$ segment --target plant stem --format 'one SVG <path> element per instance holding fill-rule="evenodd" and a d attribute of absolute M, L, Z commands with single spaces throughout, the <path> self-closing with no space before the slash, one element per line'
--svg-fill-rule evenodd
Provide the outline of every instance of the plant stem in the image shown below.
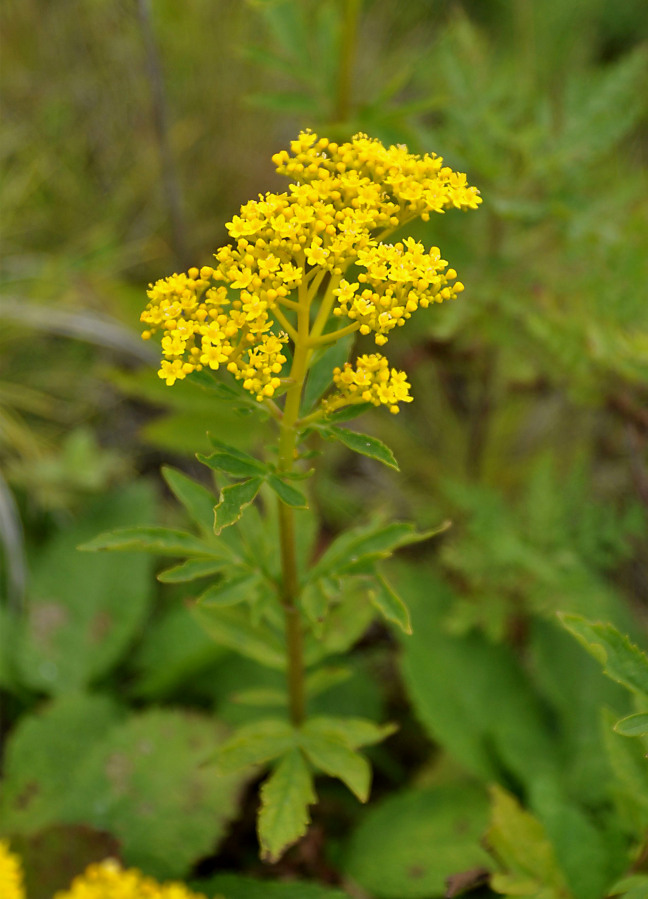
<path fill-rule="evenodd" d="M 305 710 L 303 648 L 303 637 L 299 606 L 299 583 L 296 553 L 294 510 L 280 500 L 278 507 L 282 570 L 282 603 L 285 611 L 287 658 L 287 680 L 290 714 L 293 725 L 298 726 L 303 721 Z M 307 372 L 309 354 L 309 319 L 310 297 L 308 289 L 300 289 L 297 332 L 294 344 L 294 354 L 290 377 L 292 383 L 287 393 L 283 416 L 280 425 L 279 448 L 279 470 L 283 472 L 292 471 L 296 444 L 296 423 L 299 417 L 302 392 Z"/>

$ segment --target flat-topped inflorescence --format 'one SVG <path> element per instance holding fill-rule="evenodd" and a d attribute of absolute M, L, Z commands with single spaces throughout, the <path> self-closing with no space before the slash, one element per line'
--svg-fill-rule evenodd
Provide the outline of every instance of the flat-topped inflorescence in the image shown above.
<path fill-rule="evenodd" d="M 339 145 L 306 130 L 286 149 L 272 157 L 278 172 L 294 180 L 286 193 L 268 193 L 246 204 L 227 226 L 232 242 L 215 252 L 216 263 L 157 281 L 148 291 L 149 302 L 140 319 L 146 324 L 144 339 L 161 329 L 163 360 L 158 374 L 169 386 L 194 371 L 224 367 L 260 402 L 273 397 L 281 385 L 288 342 L 308 341 L 312 351 L 354 331 L 373 336 L 378 347 L 387 344 L 389 333 L 408 319 L 416 309 L 456 297 L 465 288 L 436 247 L 429 250 L 411 237 L 391 245 L 385 240 L 396 229 L 418 217 L 426 219 L 449 208 L 474 209 L 482 202 L 477 189 L 468 185 L 465 174 L 453 172 L 437 155 L 415 156 L 402 145 L 387 147 L 361 133 Z M 386 359 L 376 354 L 360 358 L 377 360 L 381 389 L 375 383 L 370 402 L 398 411 L 398 402 L 410 401 L 405 373 L 390 369 Z M 334 373 L 339 392 L 328 400 L 329 409 L 359 401 L 347 377 L 368 371 L 366 361 Z M 358 271 L 352 279 L 344 277 L 353 264 Z M 330 321 L 342 326 L 332 331 Z"/>

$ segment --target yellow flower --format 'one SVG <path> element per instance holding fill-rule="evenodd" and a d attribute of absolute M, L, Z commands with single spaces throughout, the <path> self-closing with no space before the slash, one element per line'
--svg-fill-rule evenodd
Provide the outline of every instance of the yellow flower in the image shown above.
<path fill-rule="evenodd" d="M 410 387 L 406 374 L 393 368 L 390 371 L 388 360 L 379 353 L 359 356 L 354 366 L 347 362 L 343 368 L 334 368 L 333 381 L 340 390 L 325 400 L 325 411 L 329 413 L 347 405 L 369 402 L 376 406 L 383 404 L 388 406 L 391 412 L 395 414 L 399 411 L 398 402 L 412 402 L 409 392 Z"/>
<path fill-rule="evenodd" d="M 337 335 L 326 326 L 330 314 L 342 319 L 340 333 L 372 334 L 378 347 L 387 343 L 391 330 L 404 325 L 415 310 L 456 297 L 464 288 L 436 246 L 429 250 L 411 237 L 395 244 L 385 242 L 390 232 L 409 221 L 451 208 L 476 209 L 481 201 L 478 190 L 467 183 L 466 175 L 452 171 L 436 154 L 412 155 L 404 145 L 387 147 L 361 133 L 341 145 L 306 130 L 273 158 L 277 171 L 293 180 L 286 193 L 267 193 L 245 204 L 227 226 L 232 243 L 217 250 L 215 266 L 196 267 L 149 285 L 149 302 L 141 317 L 145 340 L 161 330 L 163 359 L 158 374 L 169 385 L 204 367 L 216 370 L 223 364 L 260 401 L 273 396 L 281 384 L 282 367 L 287 358 L 282 346 L 289 340 L 310 340 L 309 327 L 313 324 L 317 347 L 334 341 Z M 410 400 L 409 396 L 389 401 L 397 383 L 388 372 L 388 384 L 380 395 L 372 387 L 371 402 L 385 403 L 397 412 L 397 402 Z M 321 317 L 315 308 L 321 290 L 326 297 Z M 352 282 L 344 276 L 353 264 L 359 270 Z M 297 310 L 304 313 L 297 328 Z"/>
<path fill-rule="evenodd" d="M 69 889 L 55 894 L 54 899 L 205 899 L 203 895 L 189 891 L 187 887 L 180 883 L 160 884 L 135 869 L 124 870 L 118 862 L 110 859 L 89 866 L 84 873 L 75 879 Z"/>
<path fill-rule="evenodd" d="M 0 896 L 3 899 L 25 899 L 23 879 L 21 864 L 19 858 L 9 850 L 8 842 L 0 840 Z"/>

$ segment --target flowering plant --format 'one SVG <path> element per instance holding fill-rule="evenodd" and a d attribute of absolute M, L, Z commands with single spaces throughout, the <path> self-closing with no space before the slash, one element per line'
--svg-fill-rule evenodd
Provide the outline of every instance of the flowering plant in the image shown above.
<path fill-rule="evenodd" d="M 308 498 L 296 483 L 313 473 L 302 467 L 306 439 L 314 432 L 397 469 L 393 453 L 381 442 L 342 425 L 371 406 L 386 405 L 393 414 L 412 399 L 406 373 L 395 369 L 381 353 L 364 353 L 349 361 L 354 333 L 370 336 L 379 348 L 419 309 L 456 297 L 464 288 L 436 246 L 428 250 L 411 236 L 390 244 L 389 236 L 412 221 L 451 209 L 477 209 L 480 193 L 434 155 L 416 156 L 403 146 L 387 147 L 361 133 L 341 145 L 305 131 L 274 159 L 278 172 L 292 179 L 288 193 L 270 193 L 246 204 L 227 226 L 232 242 L 215 253 L 215 263 L 164 278 L 150 287 L 143 317 L 145 340 L 161 331 L 163 357 L 158 375 L 170 385 L 191 375 L 222 398 L 264 413 L 274 421 L 279 435 L 274 456 L 261 460 L 212 436 L 213 453 L 197 457 L 223 479 L 219 498 L 180 472 L 166 469 L 166 480 L 201 530 L 201 536 L 162 528 L 132 528 L 101 535 L 84 548 L 111 550 L 143 550 L 186 558 L 158 576 L 164 582 L 184 582 L 212 578 L 195 603 L 195 616 L 218 641 L 286 674 L 287 693 L 257 689 L 247 701 L 271 710 L 237 731 L 218 752 L 215 762 L 223 773 L 270 762 L 274 768 L 262 787 L 258 829 L 263 857 L 273 860 L 306 831 L 309 805 L 314 802 L 313 771 L 340 778 L 362 802 L 368 798 L 371 771 L 359 749 L 382 739 L 393 730 L 366 719 L 308 716 L 308 700 L 340 676 L 339 669 L 320 666 L 324 658 L 346 651 L 361 634 L 375 610 L 409 632 L 409 613 L 378 567 L 399 546 L 429 538 L 435 532 L 417 533 L 409 523 L 364 523 L 339 536 L 313 564 L 300 536 Z M 228 371 L 238 384 L 214 380 L 211 372 Z M 253 504 L 258 494 L 264 498 L 263 516 Z M 276 495 L 276 516 L 268 499 Z"/>

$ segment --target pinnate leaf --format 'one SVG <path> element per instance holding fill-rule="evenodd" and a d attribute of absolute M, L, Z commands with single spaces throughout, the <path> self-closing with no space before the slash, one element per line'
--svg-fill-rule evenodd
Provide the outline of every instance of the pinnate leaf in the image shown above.
<path fill-rule="evenodd" d="M 318 716 L 309 719 L 303 730 L 315 737 L 335 739 L 353 749 L 378 743 L 396 731 L 397 727 L 391 724 L 378 725 L 368 719 L 347 717 Z"/>
<path fill-rule="evenodd" d="M 285 755 L 273 772 L 260 788 L 261 804 L 258 820 L 258 833 L 263 859 L 270 862 L 277 861 L 285 850 L 304 835 L 310 821 L 309 806 L 316 801 L 312 776 L 301 752 L 295 748 Z"/>
<path fill-rule="evenodd" d="M 294 731 L 287 721 L 279 719 L 258 720 L 239 728 L 231 738 L 221 746 L 213 760 L 221 774 L 231 773 L 253 765 L 263 764 L 283 755 L 295 746 Z"/>

